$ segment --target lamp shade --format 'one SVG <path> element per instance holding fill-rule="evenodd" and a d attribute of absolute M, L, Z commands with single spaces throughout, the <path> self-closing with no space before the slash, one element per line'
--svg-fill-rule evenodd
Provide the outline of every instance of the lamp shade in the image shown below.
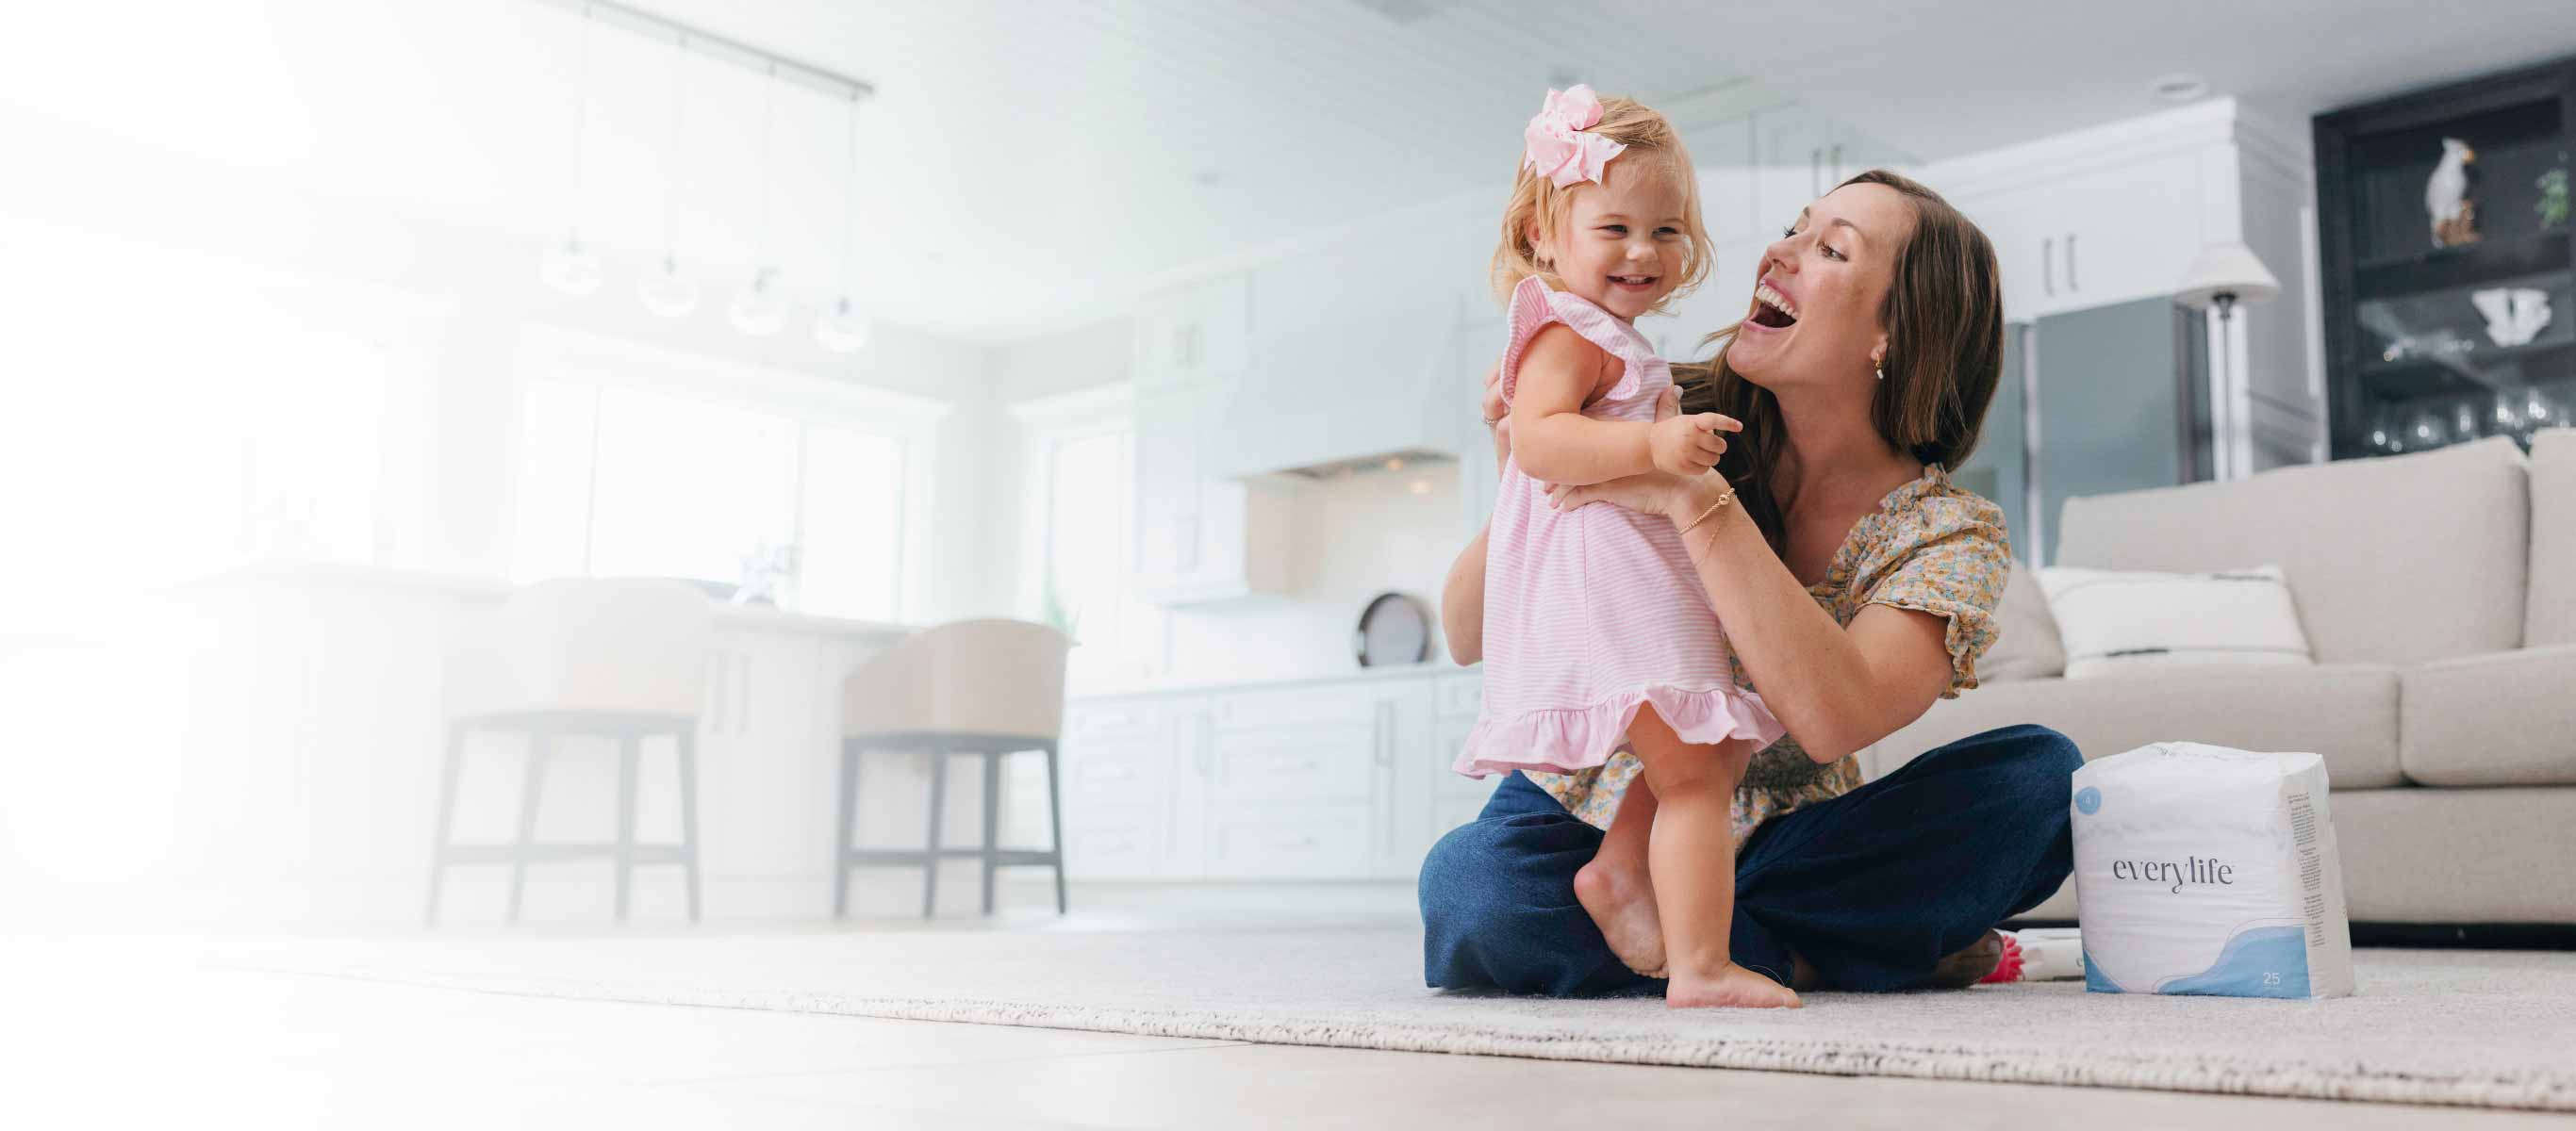
<path fill-rule="evenodd" d="M 2231 295 L 2240 303 L 2266 300 L 2278 294 L 2280 287 L 2277 279 L 2248 247 L 2239 241 L 2207 246 L 2196 256 L 2175 294 L 2175 301 L 2195 309 L 2207 309 L 2222 295 Z"/>

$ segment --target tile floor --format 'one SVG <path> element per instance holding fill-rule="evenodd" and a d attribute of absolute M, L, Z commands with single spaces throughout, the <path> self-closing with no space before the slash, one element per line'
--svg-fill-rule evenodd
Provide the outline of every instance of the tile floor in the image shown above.
<path fill-rule="evenodd" d="M 0 1056 L 29 1070 L 15 1086 L 0 1086 L 0 1126 L 334 1127 L 809 1127 L 972 1128 L 1002 1127 L 1536 1126 L 2048 1127 L 2486 1128 L 2568 1126 L 2564 1116 L 2036 1086 L 1864 1078 L 1263 1045 L 1115 1034 L 511 997 L 322 978 L 196 969 L 193 944 L 175 939 L 2 940 L 18 983 L 0 1021 Z M 1170 916 L 1111 906 L 1069 919 L 1025 915 L 938 924 L 999 929 L 1122 929 L 1236 914 L 1202 911 Z M 711 924 L 705 931 L 919 929 L 917 921 L 843 924 Z M 1384 908 L 1349 920 L 1382 925 Z M 595 928 L 606 946 L 621 933 Z"/>

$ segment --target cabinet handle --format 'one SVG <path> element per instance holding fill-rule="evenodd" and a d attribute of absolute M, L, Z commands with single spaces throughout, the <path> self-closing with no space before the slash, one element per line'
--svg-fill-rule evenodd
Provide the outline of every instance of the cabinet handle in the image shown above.
<path fill-rule="evenodd" d="M 1832 176 L 1833 182 L 1838 184 L 1844 179 L 1842 155 L 1843 147 L 1839 142 L 1830 147 Z"/>
<path fill-rule="evenodd" d="M 1393 762 L 1392 748 L 1392 704 L 1381 702 L 1376 707 L 1373 729 L 1373 761 L 1380 766 L 1391 766 Z"/>
<path fill-rule="evenodd" d="M 2071 232 L 2065 236 L 2065 253 L 2067 265 L 2068 287 L 2070 292 L 2080 292 L 2080 285 L 2077 280 L 2076 234 Z"/>
<path fill-rule="evenodd" d="M 1821 180 L 1821 166 L 1824 152 L 1820 149 L 1811 149 L 1810 174 L 1810 200 L 1822 195 Z"/>
<path fill-rule="evenodd" d="M 1198 567 L 1199 545 L 1199 521 L 1196 515 L 1177 517 L 1173 526 L 1175 572 L 1185 575 L 1194 572 Z"/>
<path fill-rule="evenodd" d="M 2055 239 L 2051 237 L 2043 239 L 2043 295 L 2054 296 L 2054 283 Z"/>

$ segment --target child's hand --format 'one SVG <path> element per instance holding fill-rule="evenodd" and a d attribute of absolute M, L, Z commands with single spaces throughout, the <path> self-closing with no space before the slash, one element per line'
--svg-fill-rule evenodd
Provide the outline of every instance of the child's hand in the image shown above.
<path fill-rule="evenodd" d="M 1742 427 L 1727 417 L 1714 412 L 1661 418 L 1651 425 L 1650 448 L 1656 469 L 1675 475 L 1700 475 L 1715 466 L 1726 449 L 1727 442 L 1719 432 Z"/>

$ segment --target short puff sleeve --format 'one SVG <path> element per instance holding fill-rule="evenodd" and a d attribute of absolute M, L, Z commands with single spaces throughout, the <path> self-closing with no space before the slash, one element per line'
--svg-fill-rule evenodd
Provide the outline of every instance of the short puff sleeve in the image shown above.
<path fill-rule="evenodd" d="M 2011 552 L 2000 507 L 1971 493 L 1955 491 L 1925 494 L 1914 501 L 1869 585 L 1863 602 L 1932 613 L 1946 619 L 1945 646 L 1951 657 L 1953 676 L 1940 697 L 1948 700 L 1979 686 L 1974 664 L 1996 641 L 1995 613 L 2009 575 Z"/>

